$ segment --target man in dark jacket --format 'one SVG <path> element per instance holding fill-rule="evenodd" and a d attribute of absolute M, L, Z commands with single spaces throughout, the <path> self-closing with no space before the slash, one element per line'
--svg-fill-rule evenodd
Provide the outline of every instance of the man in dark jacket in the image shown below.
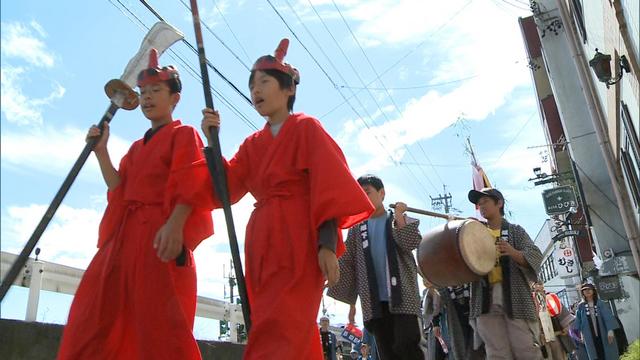
<path fill-rule="evenodd" d="M 327 316 L 322 316 L 320 320 L 320 334 L 323 352 L 323 360 L 336 360 L 336 350 L 338 345 L 336 337 L 329 329 L 330 321 Z"/>

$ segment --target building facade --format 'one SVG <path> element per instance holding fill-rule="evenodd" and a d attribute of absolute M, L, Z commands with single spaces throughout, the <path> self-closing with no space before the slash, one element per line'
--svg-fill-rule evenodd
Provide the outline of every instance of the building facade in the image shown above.
<path fill-rule="evenodd" d="M 539 104 L 540 114 L 550 151 L 553 172 L 548 183 L 558 186 L 570 186 L 576 194 L 577 204 L 563 213 L 552 215 L 548 231 L 553 245 L 562 242 L 572 244 L 580 264 L 580 281 L 593 281 L 609 297 L 625 328 L 629 342 L 640 337 L 639 324 L 640 283 L 638 276 L 640 228 L 640 146 L 638 141 L 640 128 L 640 67 L 638 59 L 640 39 L 640 3 L 636 0 L 537 0 L 530 2 L 533 16 L 519 19 Z M 556 250 L 547 252 L 558 267 L 562 254 Z M 573 290 L 572 283 L 566 283 L 568 296 Z M 574 235 L 564 237 L 556 231 Z M 610 76 L 605 71 L 608 64 L 611 70 Z M 548 250 L 558 246 L 552 245 L 542 249 Z"/>

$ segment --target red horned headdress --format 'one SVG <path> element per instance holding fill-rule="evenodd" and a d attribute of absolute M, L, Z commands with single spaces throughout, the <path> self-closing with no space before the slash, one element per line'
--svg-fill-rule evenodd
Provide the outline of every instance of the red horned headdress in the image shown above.
<path fill-rule="evenodd" d="M 140 87 L 162 81 L 173 79 L 177 79 L 180 84 L 179 74 L 176 68 L 171 65 L 165 66 L 161 68 L 158 63 L 158 53 L 156 49 L 152 48 L 149 54 L 149 63 L 148 68 L 141 71 L 138 76 L 137 81 L 137 86 Z"/>
<path fill-rule="evenodd" d="M 265 55 L 257 59 L 252 68 L 251 71 L 272 69 L 282 72 L 291 76 L 295 84 L 300 84 L 300 75 L 298 70 L 290 64 L 284 62 L 284 58 L 286 55 L 289 44 L 289 40 L 285 38 L 281 40 L 275 52 L 275 56 L 269 55 Z"/>

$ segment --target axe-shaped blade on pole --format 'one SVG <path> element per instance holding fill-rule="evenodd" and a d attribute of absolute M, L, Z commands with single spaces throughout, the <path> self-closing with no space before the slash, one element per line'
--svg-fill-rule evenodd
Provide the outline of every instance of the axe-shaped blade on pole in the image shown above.
<path fill-rule="evenodd" d="M 120 79 L 111 80 L 105 87 L 108 96 L 111 100 L 110 104 L 97 126 L 102 128 L 104 124 L 110 122 L 116 112 L 120 108 L 131 110 L 138 106 L 138 96 L 132 89 L 135 84 L 137 74 L 147 66 L 148 55 L 151 48 L 155 48 L 161 54 L 174 43 L 183 38 L 183 34 L 172 26 L 164 22 L 157 22 L 149 31 L 143 40 L 139 50 L 127 65 Z M 0 302 L 2 300 L 26 263 L 28 258 L 69 190 L 94 147 L 98 139 L 94 138 L 88 141 L 42 218 L 21 252 L 3 279 L 0 288 Z"/>

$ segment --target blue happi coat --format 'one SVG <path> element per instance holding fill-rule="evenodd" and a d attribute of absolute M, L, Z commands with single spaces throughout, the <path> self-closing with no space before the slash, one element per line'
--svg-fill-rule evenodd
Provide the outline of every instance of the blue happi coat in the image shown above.
<path fill-rule="evenodd" d="M 614 318 L 608 305 L 599 299 L 595 303 L 598 309 L 598 332 L 604 349 L 605 359 L 598 359 L 599 360 L 617 360 L 619 357 L 616 341 L 614 340 L 612 344 L 609 344 L 607 337 L 608 332 L 618 328 L 617 322 Z M 578 307 L 575 320 L 573 324 L 573 328 L 582 334 L 589 360 L 597 359 L 597 354 L 594 342 L 594 337 L 591 331 L 590 325 L 591 321 L 590 315 L 587 315 L 586 309 L 587 303 L 583 301 Z"/>

